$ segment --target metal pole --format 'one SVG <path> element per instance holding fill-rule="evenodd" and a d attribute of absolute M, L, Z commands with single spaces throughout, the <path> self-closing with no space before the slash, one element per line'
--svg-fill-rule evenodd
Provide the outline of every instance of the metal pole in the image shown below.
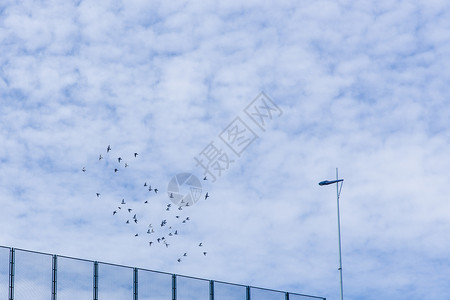
<path fill-rule="evenodd" d="M 9 271 L 9 300 L 13 300 L 14 298 L 14 285 L 15 267 L 15 249 L 11 247 L 10 252 Z"/>
<path fill-rule="evenodd" d="M 133 300 L 138 300 L 138 270 L 139 269 L 135 268 L 133 270 Z"/>
<path fill-rule="evenodd" d="M 176 276 L 174 273 L 172 276 L 172 300 L 176 300 L 177 296 L 177 292 L 176 288 L 177 290 L 176 283 Z"/>
<path fill-rule="evenodd" d="M 57 256 L 55 255 L 53 255 L 52 264 L 52 295 L 51 299 L 53 300 L 57 300 Z"/>
<path fill-rule="evenodd" d="M 209 288 L 210 294 L 210 300 L 214 300 L 214 281 L 212 280 L 210 280 Z"/>
<path fill-rule="evenodd" d="M 339 201 L 340 192 L 339 189 L 339 182 L 336 183 L 337 191 L 337 207 L 338 225 L 338 229 L 339 249 L 339 261 L 340 281 L 340 299 L 343 300 L 343 283 L 342 268 L 342 264 L 341 245 L 341 241 L 340 224 L 340 220 Z M 336 168 L 336 180 L 338 180 L 338 168 Z"/>
<path fill-rule="evenodd" d="M 246 300 L 251 300 L 251 295 L 250 286 L 247 286 L 246 289 Z"/>
<path fill-rule="evenodd" d="M 93 300 L 98 300 L 98 262 L 96 261 L 94 262 L 93 281 Z"/>

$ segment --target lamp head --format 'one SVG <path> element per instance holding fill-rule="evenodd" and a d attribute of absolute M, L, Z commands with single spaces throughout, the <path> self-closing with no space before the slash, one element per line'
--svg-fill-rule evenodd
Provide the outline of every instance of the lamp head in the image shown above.
<path fill-rule="evenodd" d="M 320 187 L 321 186 L 333 184 L 339 182 L 341 182 L 345 179 L 337 179 L 339 180 L 335 180 L 329 181 L 327 180 L 319 182 Z"/>

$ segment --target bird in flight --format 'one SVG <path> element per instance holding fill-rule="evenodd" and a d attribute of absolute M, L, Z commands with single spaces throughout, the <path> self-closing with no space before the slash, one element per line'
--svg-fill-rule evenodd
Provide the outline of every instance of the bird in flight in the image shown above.
<path fill-rule="evenodd" d="M 114 170 L 115 173 L 119 171 L 118 170 L 116 167 Z"/>
<path fill-rule="evenodd" d="M 200 244 L 199 242 L 199 247 L 202 247 L 203 246 L 202 241 Z"/>
<path fill-rule="evenodd" d="M 146 181 L 144 184 L 144 187 L 148 186 L 147 185 Z"/>
<path fill-rule="evenodd" d="M 170 193 L 170 198 L 174 198 L 173 193 Z"/>
<path fill-rule="evenodd" d="M 125 167 L 128 167 L 128 165 L 129 164 L 125 163 Z"/>
<path fill-rule="evenodd" d="M 206 175 L 203 179 L 203 180 L 207 180 L 207 179 Z"/>
<path fill-rule="evenodd" d="M 118 162 L 120 163 L 122 159 L 121 157 L 118 157 Z"/>
<path fill-rule="evenodd" d="M 186 257 L 187 255 L 187 253 L 185 253 L 182 255 Z"/>
<path fill-rule="evenodd" d="M 181 259 L 179 258 L 176 260 L 179 262 L 181 262 Z"/>
<path fill-rule="evenodd" d="M 153 243 L 151 240 L 149 243 L 149 245 L 150 247 Z"/>
<path fill-rule="evenodd" d="M 112 146 L 108 145 L 107 150 L 107 152 L 111 151 L 111 147 Z"/>
<path fill-rule="evenodd" d="M 98 198 L 101 194 L 100 193 L 96 193 L 96 195 Z"/>
<path fill-rule="evenodd" d="M 117 212 L 118 211 L 113 211 L 113 215 L 115 215 Z"/>
<path fill-rule="evenodd" d="M 100 161 L 103 157 L 100 153 L 99 158 Z"/>
<path fill-rule="evenodd" d="M 205 195 L 205 201 L 209 196 L 208 191 Z"/>
<path fill-rule="evenodd" d="M 84 166 L 82 169 L 83 172 L 86 172 L 86 168 Z"/>
<path fill-rule="evenodd" d="M 158 191 L 157 187 L 156 189 L 155 187 L 154 192 L 157 193 Z"/>
<path fill-rule="evenodd" d="M 203 252 L 204 256 L 206 256 L 207 252 Z"/>
<path fill-rule="evenodd" d="M 134 157 L 137 157 L 138 155 L 139 154 L 135 152 L 134 155 Z"/>
<path fill-rule="evenodd" d="M 133 210 L 130 208 L 128 208 L 128 212 L 131 212 Z"/>
<path fill-rule="evenodd" d="M 136 233 L 135 236 L 136 238 L 138 235 L 138 233 Z"/>
<path fill-rule="evenodd" d="M 121 204 L 126 204 L 123 198 Z"/>

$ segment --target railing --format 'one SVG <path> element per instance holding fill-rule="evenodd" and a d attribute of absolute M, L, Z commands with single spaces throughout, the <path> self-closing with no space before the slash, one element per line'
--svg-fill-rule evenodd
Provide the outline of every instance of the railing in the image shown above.
<path fill-rule="evenodd" d="M 288 300 L 325 299 L 321 297 L 261 288 L 186 276 L 107 263 L 87 260 L 20 249 L 0 246 L 0 299 L 16 300 L 38 300 L 42 299 L 63 300 L 111 300 L 122 299 L 143 300 L 147 299 L 170 300 Z"/>

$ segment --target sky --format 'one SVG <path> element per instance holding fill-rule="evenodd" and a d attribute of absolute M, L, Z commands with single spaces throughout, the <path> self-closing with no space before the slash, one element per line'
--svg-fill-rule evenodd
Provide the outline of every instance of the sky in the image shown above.
<path fill-rule="evenodd" d="M 25 1 L 4 1 L 0 3 L 0 228 L 0 245 L 186 275 L 339 299 L 339 266 L 336 185 L 318 186 L 319 181 L 336 179 L 336 167 L 344 182 L 340 196 L 340 208 L 344 299 L 450 299 L 450 200 L 450 155 L 450 106 L 448 101 L 450 74 L 450 6 L 447 1 L 306 1 Z M 174 175 L 187 173 L 198 179 L 202 190 L 197 202 L 179 211 L 171 201 L 168 186 Z M 155 235 L 177 229 L 181 232 L 165 246 L 155 241 Z M 206 173 L 199 162 L 207 163 L 207 155 L 217 158 Z M 140 221 L 136 224 L 125 208 L 132 208 Z M 157 233 L 145 234 L 150 222 Z M 166 218 L 172 230 L 158 224 Z M 118 209 L 123 198 L 127 204 Z"/>

